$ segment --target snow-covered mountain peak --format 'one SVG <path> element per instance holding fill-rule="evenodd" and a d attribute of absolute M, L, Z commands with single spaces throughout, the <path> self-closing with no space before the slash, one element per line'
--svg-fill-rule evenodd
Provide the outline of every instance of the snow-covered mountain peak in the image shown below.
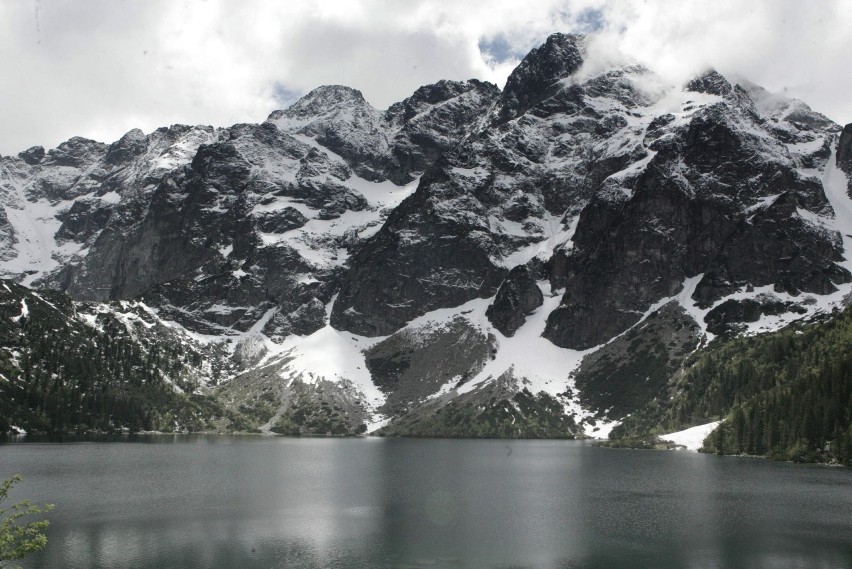
<path fill-rule="evenodd" d="M 29 165 L 35 165 L 41 162 L 45 155 L 45 149 L 41 146 L 34 146 L 19 153 L 18 156 L 20 158 Z"/>
<path fill-rule="evenodd" d="M 275 123 L 285 117 L 292 119 L 303 118 L 313 118 L 324 115 L 342 108 L 363 107 L 372 109 L 359 90 L 350 87 L 339 85 L 324 85 L 314 89 L 287 108 L 282 110 L 277 110 L 270 114 L 267 121 Z"/>
<path fill-rule="evenodd" d="M 473 79 L 465 81 L 442 80 L 430 85 L 421 86 L 411 96 L 400 102 L 390 106 L 384 115 L 389 122 L 406 123 L 425 111 L 471 91 L 479 91 L 488 92 L 493 95 L 499 95 L 499 88 L 490 83 Z"/>
<path fill-rule="evenodd" d="M 551 94 L 549 89 L 560 80 L 579 70 L 583 62 L 583 55 L 587 40 L 585 36 L 570 34 L 555 33 L 548 37 L 543 45 L 532 50 L 511 73 L 502 92 L 500 116 L 501 120 L 508 120 L 522 114 L 528 109 Z"/>
<path fill-rule="evenodd" d="M 733 92 L 733 87 L 727 79 L 715 70 L 711 69 L 693 78 L 686 83 L 684 90 L 715 95 L 722 97 L 730 96 Z"/>
<path fill-rule="evenodd" d="M 311 136 L 321 136 L 327 131 L 348 126 L 353 130 L 369 131 L 378 129 L 379 113 L 364 98 L 361 92 L 353 88 L 337 85 L 326 85 L 313 90 L 286 109 L 272 112 L 267 120 L 285 132 L 307 134 Z"/>
<path fill-rule="evenodd" d="M 139 129 L 135 128 L 125 134 L 117 141 L 110 145 L 105 159 L 108 163 L 116 165 L 125 163 L 142 154 L 147 150 L 149 141 L 147 136 Z"/>

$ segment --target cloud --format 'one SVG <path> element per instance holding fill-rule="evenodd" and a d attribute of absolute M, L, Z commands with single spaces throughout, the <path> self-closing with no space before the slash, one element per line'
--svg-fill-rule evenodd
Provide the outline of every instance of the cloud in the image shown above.
<path fill-rule="evenodd" d="M 852 121 L 852 99 L 845 95 L 852 89 L 852 75 L 845 71 L 844 56 L 852 51 L 852 36 L 849 32 L 849 24 L 852 20 L 852 4 L 843 1 L 799 2 L 794 0 L 669 2 L 637 3 L 620 0 L 606 3 L 601 8 L 607 23 L 601 34 L 621 49 L 673 81 L 680 81 L 703 67 L 712 67 L 729 76 L 742 76 L 773 91 L 800 98 L 836 121 Z"/>
<path fill-rule="evenodd" d="M 602 54 L 620 51 L 660 72 L 668 81 L 677 82 L 704 67 L 713 66 L 727 74 L 739 74 L 774 91 L 799 97 L 837 121 L 852 121 L 852 75 L 845 71 L 845 56 L 852 51 L 852 35 L 845 29 L 852 20 L 852 4 L 841 0 L 807 3 L 790 0 L 639 2 L 624 0 L 498 0 L 485 3 L 450 0 L 386 0 L 277 2 L 214 0 L 86 0 L 52 0 L 48 2 L 0 2 L 0 57 L 4 63 L 3 84 L 0 90 L 0 153 L 15 153 L 37 143 L 49 148 L 76 134 L 109 142 L 136 126 L 146 131 L 177 122 L 225 126 L 238 122 L 256 122 L 320 84 L 345 84 L 360 89 L 372 104 L 381 109 L 405 97 L 421 85 L 441 79 L 481 78 L 501 85 L 522 56 L 555 31 L 593 33 Z"/>

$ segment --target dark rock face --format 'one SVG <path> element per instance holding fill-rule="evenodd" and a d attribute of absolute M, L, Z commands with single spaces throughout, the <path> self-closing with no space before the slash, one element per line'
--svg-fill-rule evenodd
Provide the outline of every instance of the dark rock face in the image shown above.
<path fill-rule="evenodd" d="M 44 161 L 47 165 L 60 166 L 65 166 L 78 168 L 92 163 L 102 158 L 107 150 L 107 146 L 102 143 L 80 137 L 74 137 L 62 143 L 55 149 L 48 151 Z"/>
<path fill-rule="evenodd" d="M 842 165 L 845 169 L 852 166 L 852 124 L 848 124 L 843 127 L 838 144 L 837 151 L 837 164 Z"/>
<path fill-rule="evenodd" d="M 126 163 L 145 152 L 148 146 L 148 138 L 140 129 L 133 129 L 127 133 L 118 141 L 110 145 L 109 149 L 105 158 L 106 162 L 113 165 L 118 165 Z"/>
<path fill-rule="evenodd" d="M 20 153 L 19 152 L 19 157 L 23 160 L 29 165 L 36 165 L 40 163 L 43 159 L 45 155 L 45 151 L 43 147 L 39 146 L 34 146 Z"/>
<path fill-rule="evenodd" d="M 714 70 L 711 71 L 690 80 L 685 87 L 687 91 L 717 95 L 723 97 L 730 96 L 734 92 L 732 85 L 720 74 Z"/>
<path fill-rule="evenodd" d="M 555 268 L 565 267 L 555 280 L 567 289 L 561 305 L 549 318 L 545 336 L 560 346 L 582 349 L 597 345 L 632 325 L 655 300 L 677 294 L 685 278 L 704 273 L 693 298 L 704 307 L 746 285 L 761 286 L 774 283 L 776 291 L 826 293 L 836 290 L 834 283 L 849 282 L 850 274 L 836 263 L 842 258 L 839 241 L 829 230 L 813 224 L 801 211 L 823 212 L 829 208 L 818 180 L 797 175 L 783 151 L 778 153 L 748 132 L 755 122 L 751 106 L 736 102 L 716 103 L 697 111 L 685 127 L 670 129 L 667 135 L 651 145 L 656 152 L 647 169 L 634 180 L 629 196 L 615 198 L 600 192 L 581 214 L 568 262 L 553 262 Z M 759 159 L 743 160 L 743 155 L 756 155 Z M 708 89 L 706 81 L 698 85 Z M 788 132 L 797 133 L 795 125 Z"/>
<path fill-rule="evenodd" d="M 453 389 L 464 385 L 468 379 L 476 375 L 491 357 L 494 346 L 494 338 L 490 338 L 461 318 L 457 318 L 444 327 L 429 327 L 399 331 L 371 348 L 365 352 L 365 362 L 377 386 L 387 394 L 384 411 L 394 415 L 404 412 L 417 404 L 424 398 L 437 392 L 444 386 L 451 384 Z"/>
<path fill-rule="evenodd" d="M 673 301 L 665 305 L 642 322 L 585 359 L 575 374 L 575 385 L 580 391 L 580 397 L 585 407 L 595 412 L 598 418 L 620 418 L 634 412 L 659 397 L 666 397 L 670 379 L 686 357 L 698 346 L 702 336 L 700 326 Z"/>
<path fill-rule="evenodd" d="M 278 213 L 261 215 L 257 216 L 257 226 L 260 231 L 271 233 L 284 233 L 303 226 L 307 223 L 308 219 L 298 210 L 292 207 L 286 207 Z"/>
<path fill-rule="evenodd" d="M 512 336 L 523 324 L 527 316 L 543 304 L 543 295 L 536 283 L 535 277 L 527 266 L 521 265 L 511 270 L 499 289 L 493 304 L 489 306 L 486 315 L 494 326 L 506 336 Z"/>
<path fill-rule="evenodd" d="M 301 305 L 289 314 L 287 320 L 289 321 L 291 333 L 302 335 L 308 335 L 318 330 L 324 326 L 326 317 L 325 312 L 325 304 L 317 298 L 313 298 Z"/>
<path fill-rule="evenodd" d="M 842 130 L 837 147 L 836 159 L 836 163 L 839 168 L 844 171 L 849 179 L 847 193 L 852 197 L 852 124 L 846 124 Z"/>
<path fill-rule="evenodd" d="M 572 250 L 559 251 L 551 262 L 552 286 L 567 289 L 561 306 L 551 316 L 544 335 L 560 346 L 584 349 L 600 343 L 632 325 L 655 300 L 677 294 L 686 278 L 704 273 L 695 298 L 704 307 L 742 286 L 774 284 L 778 291 L 828 293 L 851 277 L 835 263 L 841 259 L 838 240 L 799 212 L 826 213 L 829 208 L 817 179 L 799 175 L 787 149 L 754 134 L 767 126 L 749 92 L 713 71 L 689 83 L 681 113 L 655 116 L 641 112 L 654 101 L 635 87 L 634 79 L 650 72 L 637 66 L 609 72 L 582 83 L 559 83 L 582 65 L 582 42 L 572 36 L 554 36 L 515 71 L 498 104 L 513 110 L 436 162 L 421 180 L 417 193 L 394 212 L 381 232 L 363 246 L 346 275 L 332 315 L 332 325 L 362 334 L 386 334 L 426 311 L 486 295 L 491 289 L 472 286 L 478 279 L 490 283 L 506 261 L 546 235 L 543 221 L 550 215 L 560 215 L 563 230 L 577 218 Z M 832 132 L 815 112 L 801 106 L 794 120 L 773 125 L 773 133 L 794 145 Z M 825 154 L 802 155 L 801 163 L 824 164 Z M 464 235 L 477 235 L 444 253 L 441 248 Z M 447 269 L 464 277 L 461 284 L 445 279 Z M 642 115 L 644 137 L 639 135 L 636 117 Z M 506 231 L 515 223 L 523 230 Z M 621 143 L 590 143 L 614 139 Z"/>
<path fill-rule="evenodd" d="M 554 84 L 560 79 L 573 73 L 579 69 L 583 61 L 582 53 L 585 39 L 575 35 L 557 33 L 549 36 L 544 45 L 534 49 L 526 56 L 508 78 L 501 99 L 500 117 L 504 120 L 515 118 L 559 90 Z"/>
<path fill-rule="evenodd" d="M 104 229 L 107 225 L 113 213 L 112 208 L 99 204 L 96 200 L 87 201 L 82 200 L 74 202 L 70 209 L 56 217 L 63 223 L 56 234 L 56 238 L 62 240 L 72 240 L 84 242 Z"/>
<path fill-rule="evenodd" d="M 505 271 L 492 261 L 496 246 L 481 219 L 461 212 L 447 211 L 451 198 L 464 198 L 463 189 L 447 181 L 440 170 L 435 169 L 425 176 L 416 192 L 396 209 L 376 236 L 368 241 L 353 257 L 351 265 L 345 276 L 331 316 L 332 326 L 359 334 L 372 336 L 392 333 L 414 318 L 436 308 L 458 305 L 475 298 L 492 296 L 502 280 Z"/>
<path fill-rule="evenodd" d="M 291 130 L 298 123 L 297 133 L 314 137 L 323 146 L 355 165 L 355 171 L 364 178 L 373 181 L 380 181 L 387 178 L 383 172 L 396 169 L 389 156 L 387 136 L 383 131 L 379 115 L 366 101 L 360 91 L 342 86 L 324 86 L 316 89 L 285 110 L 273 113 L 268 120 L 283 130 Z"/>
<path fill-rule="evenodd" d="M 407 99 L 390 107 L 385 114 L 384 119 L 400 129 L 391 140 L 392 152 L 402 172 L 422 172 L 437 160 L 442 153 L 451 150 L 471 129 L 483 115 L 485 110 L 501 95 L 499 89 L 492 84 L 475 80 L 465 82 L 451 81 L 441 81 L 435 84 L 422 87 Z"/>
<path fill-rule="evenodd" d="M 176 321 L 206 333 L 248 329 L 270 310 L 274 310 L 264 330 L 273 335 L 309 333 L 324 325 L 325 316 L 316 303 L 326 304 L 335 292 L 349 254 L 359 249 L 362 231 L 373 234 L 389 213 L 384 197 L 371 189 L 369 182 L 406 182 L 433 163 L 441 153 L 454 147 L 489 110 L 500 93 L 493 85 L 477 81 L 460 82 L 445 81 L 419 89 L 414 95 L 383 113 L 371 108 L 358 91 L 336 86 L 318 88 L 289 109 L 273 113 L 264 125 L 241 124 L 225 129 L 176 125 L 147 135 L 136 129 L 109 146 L 76 137 L 44 155 L 32 148 L 11 165 L 10 177 L 32 177 L 25 198 L 76 201 L 55 215 L 61 224 L 54 238 L 70 250 L 82 249 L 86 255 L 72 256 L 56 272 L 43 277 L 45 284 L 66 290 L 77 299 L 98 300 L 144 297 Z M 447 284 L 452 288 L 461 281 L 456 268 L 475 273 L 479 268 L 494 269 L 486 258 L 466 269 L 467 256 L 462 248 L 447 270 Z M 494 277 L 474 287 L 492 295 L 503 275 L 498 268 Z M 470 298 L 469 291 L 436 299 L 434 307 Z M 463 226 L 440 230 L 442 237 L 453 233 L 463 242 L 470 239 Z M 13 248 L 16 236 L 10 224 L 7 240 Z M 368 200 L 360 191 L 366 181 L 372 197 Z M 483 256 L 471 245 L 472 254 Z"/>
<path fill-rule="evenodd" d="M 755 299 L 745 299 L 741 300 L 729 299 L 716 306 L 706 315 L 705 320 L 709 332 L 719 335 L 735 333 L 741 331 L 743 327 L 741 323 L 757 322 L 763 315 L 777 315 L 791 312 L 805 315 L 806 309 L 794 303 L 784 302 L 772 297 L 759 297 Z"/>
<path fill-rule="evenodd" d="M 354 190 L 335 181 L 352 175 L 344 164 L 330 162 L 327 155 L 280 132 L 272 125 L 239 125 L 217 136 L 217 141 L 199 145 L 189 166 L 167 174 L 158 184 L 141 219 L 121 215 L 121 202 L 117 213 L 105 217 L 108 227 L 101 227 L 82 266 L 68 269 L 68 290 L 77 297 L 96 299 L 146 296 L 153 304 L 164 306 L 178 321 L 212 334 L 220 327 L 249 328 L 269 309 L 277 305 L 280 311 L 271 321 L 272 329 L 289 334 L 321 328 L 324 316 L 316 317 L 315 302 L 326 302 L 331 294 L 324 286 L 335 273 L 305 260 L 290 244 L 297 236 L 284 239 L 309 221 L 303 211 L 312 211 L 317 218 L 367 208 L 367 201 Z M 80 236 L 88 228 L 81 225 L 74 205 L 59 233 Z M 258 170 L 273 163 L 278 170 Z M 331 242 L 322 247 L 339 249 Z M 272 243 L 263 242 L 266 235 Z"/>
<path fill-rule="evenodd" d="M 641 95 L 623 74 L 614 73 L 595 81 L 588 96 L 584 87 L 568 88 L 542 100 L 528 112 L 547 119 L 523 115 L 507 122 L 499 121 L 447 152 L 424 174 L 414 195 L 401 204 L 388 219 L 383 229 L 360 248 L 344 278 L 331 318 L 333 326 L 361 334 L 376 335 L 391 333 L 407 321 L 432 309 L 458 305 L 472 299 L 494 295 L 507 270 L 533 256 L 527 252 L 552 236 L 554 231 L 563 233 L 605 179 L 646 154 L 639 144 L 620 144 L 602 150 L 597 136 L 610 136 L 632 130 L 622 116 L 610 120 L 589 108 L 588 116 L 576 116 L 587 100 L 613 89 L 625 98 L 631 91 L 641 101 Z M 563 53 L 574 40 L 556 38 L 551 48 Z M 547 68 L 571 74 L 580 64 Z M 646 70 L 632 68 L 624 73 L 646 74 Z"/>
<path fill-rule="evenodd" d="M 314 137 L 318 143 L 346 159 L 356 174 L 370 181 L 390 180 L 398 185 L 410 182 L 414 173 L 421 173 L 436 160 L 441 153 L 454 147 L 490 109 L 501 93 L 495 85 L 475 80 L 465 82 L 443 81 L 422 87 L 410 97 L 393 105 L 385 112 L 374 110 L 359 91 L 341 86 L 325 86 L 314 90 L 287 110 L 273 112 L 266 121 L 284 131 Z"/>

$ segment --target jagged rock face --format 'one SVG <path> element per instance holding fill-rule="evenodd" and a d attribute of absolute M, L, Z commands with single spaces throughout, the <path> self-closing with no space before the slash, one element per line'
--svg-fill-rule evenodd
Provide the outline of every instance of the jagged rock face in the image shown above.
<path fill-rule="evenodd" d="M 852 168 L 852 124 L 847 124 L 843 129 L 840 136 L 836 157 L 838 165 L 842 167 L 846 171 Z"/>
<path fill-rule="evenodd" d="M 431 326 L 400 331 L 365 351 L 365 362 L 372 375 L 374 383 L 388 395 L 383 409 L 389 414 L 398 415 L 413 407 L 422 400 L 438 392 L 445 385 L 454 389 L 464 385 L 467 380 L 477 374 L 491 357 L 494 349 L 494 341 L 464 320 L 459 318 L 442 327 Z"/>
<path fill-rule="evenodd" d="M 731 96 L 733 93 L 733 87 L 723 76 L 714 70 L 711 70 L 706 73 L 694 78 L 687 83 L 685 87 L 686 90 L 698 93 L 703 93 L 722 97 Z"/>
<path fill-rule="evenodd" d="M 345 277 L 331 320 L 336 327 L 367 335 L 387 334 L 425 312 L 494 293 L 493 283 L 502 271 L 541 253 L 543 242 L 557 251 L 552 263 L 552 286 L 566 290 L 562 305 L 551 317 L 544 335 L 560 346 L 583 349 L 598 345 L 634 324 L 654 301 L 680 292 L 684 279 L 704 273 L 694 299 L 704 307 L 744 286 L 773 284 L 779 292 L 827 294 L 851 277 L 836 263 L 842 259 L 838 237 L 812 216 L 828 215 L 830 209 L 817 176 L 801 174 L 801 168 L 820 168 L 826 163 L 825 149 L 837 126 L 798 103 L 772 109 L 759 88 L 734 86 L 715 71 L 691 81 L 676 112 L 659 112 L 663 102 L 642 86 L 654 78 L 645 68 L 628 66 L 577 82 L 571 76 L 582 64 L 582 41 L 558 35 L 528 57 L 516 72 L 518 78 L 531 74 L 535 79 L 514 81 L 540 90 L 521 97 L 532 106 L 504 123 L 505 113 L 434 164 L 422 179 L 415 195 L 397 209 L 380 232 L 362 246 Z M 510 84 L 499 101 L 506 108 Z"/>
<path fill-rule="evenodd" d="M 491 105 L 500 95 L 499 89 L 492 84 L 475 80 L 465 82 L 443 81 L 419 88 L 412 96 L 390 107 L 383 116 L 387 122 L 399 128 L 391 141 L 392 153 L 403 172 L 421 172 L 436 161 L 441 154 L 453 149 L 468 133 L 475 129 Z"/>
<path fill-rule="evenodd" d="M 46 153 L 38 148 L 30 149 L 15 157 L 0 158 L 0 194 L 9 224 L 9 231 L 14 235 L 13 246 L 4 252 L 0 274 L 22 280 L 27 284 L 39 284 L 65 289 L 74 285 L 74 275 L 87 270 L 82 264 L 104 230 L 123 234 L 145 217 L 155 190 L 162 177 L 177 165 L 188 162 L 200 144 L 216 135 L 210 127 L 188 127 L 178 125 L 157 130 L 147 137 L 133 130 L 111 147 L 76 137 Z M 89 277 L 89 283 L 80 286 L 88 291 L 80 297 L 107 298 L 112 275 L 99 273 Z"/>
<path fill-rule="evenodd" d="M 40 163 L 43 159 L 45 155 L 45 151 L 43 147 L 39 146 L 34 146 L 20 153 L 19 152 L 19 157 L 27 164 L 32 166 Z"/>
<path fill-rule="evenodd" d="M 78 297 L 95 299 L 136 297 L 143 294 L 157 306 L 176 307 L 175 318 L 209 334 L 230 327 L 245 330 L 259 320 L 266 310 L 279 305 L 281 313 L 272 326 L 281 331 L 317 329 L 316 316 L 309 325 L 301 306 L 331 296 L 322 283 L 335 274 L 334 266 L 321 258 L 306 260 L 287 241 L 285 234 L 308 223 L 307 212 L 319 218 L 333 219 L 348 211 L 361 211 L 369 207 L 366 199 L 355 190 L 342 184 L 352 174 L 346 165 L 268 125 L 240 125 L 219 133 L 217 141 L 199 146 L 191 163 L 163 178 L 151 196 L 145 215 L 128 226 L 103 230 L 80 268 L 68 270 L 68 291 Z M 331 239 L 325 248 L 333 258 L 339 247 Z M 291 313 L 295 323 L 284 317 Z"/>
<path fill-rule="evenodd" d="M 630 78 L 648 71 L 634 67 L 580 84 L 567 87 L 534 106 L 528 113 L 505 123 L 498 119 L 434 163 L 423 177 L 414 195 L 400 205 L 379 233 L 360 248 L 344 278 L 332 315 L 332 325 L 360 334 L 381 335 L 393 332 L 411 319 L 435 308 L 454 306 L 477 297 L 493 296 L 506 273 L 511 268 L 570 240 L 571 224 L 604 179 L 647 154 L 640 141 L 618 138 L 636 129 L 625 117 L 608 117 L 586 104 L 603 106 L 600 93 L 613 91 L 632 106 L 645 100 Z"/>
<path fill-rule="evenodd" d="M 729 299 L 721 303 L 708 312 L 705 318 L 707 329 L 710 333 L 721 335 L 739 332 L 744 329 L 743 323 L 750 323 L 759 321 L 762 316 L 778 315 L 790 312 L 803 314 L 808 311 L 797 304 L 781 301 L 769 295 L 763 295 L 752 299 L 745 299 L 741 300 Z"/>
<path fill-rule="evenodd" d="M 398 185 L 413 181 L 412 174 L 422 172 L 437 159 L 441 153 L 454 147 L 489 109 L 499 95 L 499 90 L 492 84 L 472 80 L 467 82 L 445 81 L 419 88 L 412 96 L 382 112 L 375 109 L 365 101 L 360 91 L 340 86 L 325 86 L 314 90 L 288 109 L 272 113 L 267 120 L 283 131 L 314 138 L 319 144 L 344 158 L 358 175 L 370 181 L 390 180 Z"/>
<path fill-rule="evenodd" d="M 527 266 L 521 265 L 511 270 L 497 292 L 494 303 L 490 305 L 486 314 L 493 325 L 506 336 L 512 336 L 525 321 L 527 316 L 543 304 L 543 295 L 536 282 L 535 276 Z"/>
<path fill-rule="evenodd" d="M 312 137 L 320 144 L 352 163 L 356 164 L 356 172 L 362 177 L 371 181 L 380 181 L 386 179 L 384 172 L 397 169 L 390 156 L 388 141 L 378 112 L 367 103 L 360 91 L 342 86 L 324 86 L 313 91 L 286 110 L 273 112 L 268 121 L 284 131 Z"/>
<path fill-rule="evenodd" d="M 149 141 L 147 136 L 140 129 L 133 129 L 124 135 L 121 139 L 110 146 L 104 161 L 110 164 L 117 165 L 124 164 L 141 155 L 147 150 Z"/>
<path fill-rule="evenodd" d="M 612 341 L 585 359 L 575 374 L 575 383 L 585 407 L 595 412 L 598 418 L 621 418 L 635 411 L 659 397 L 666 397 L 670 379 L 688 355 L 698 347 L 702 338 L 701 327 L 674 302 L 670 302 L 651 314 L 643 322 Z"/>
<path fill-rule="evenodd" d="M 848 180 L 848 194 L 852 197 L 852 124 L 846 124 L 843 129 L 840 136 L 837 148 L 836 159 L 837 166 L 846 173 Z"/>
<path fill-rule="evenodd" d="M 483 118 L 499 95 L 497 87 L 476 81 L 444 82 L 425 87 L 385 112 L 375 111 L 356 90 L 336 86 L 319 88 L 288 109 L 273 113 L 264 125 L 237 125 L 228 129 L 175 126 L 149 134 L 134 129 L 110 146 L 75 138 L 47 153 L 35 147 L 14 158 L 4 158 L 0 181 L 9 191 L 4 201 L 16 215 L 0 217 L 0 234 L 7 244 L 2 253 L 8 276 L 20 275 L 33 262 L 28 251 L 15 253 L 30 221 L 23 212 L 28 201 L 47 200 L 53 217 L 40 247 L 47 255 L 28 272 L 27 283 L 38 282 L 67 291 L 77 299 L 100 300 L 143 296 L 172 318 L 198 331 L 211 334 L 248 329 L 273 309 L 263 329 L 274 336 L 313 332 L 324 324 L 316 305 L 329 302 L 348 256 L 365 236 L 374 233 L 386 215 L 412 189 L 398 190 L 382 180 L 406 183 L 459 141 Z"/>
<path fill-rule="evenodd" d="M 692 83 L 712 93 L 713 102 L 693 112 L 686 125 L 674 121 L 658 128 L 648 149 L 654 153 L 647 167 L 617 194 L 599 192 L 580 217 L 568 262 L 568 276 L 558 275 L 558 285 L 567 289 L 560 308 L 550 315 L 545 335 L 557 345 L 581 349 L 597 345 L 634 324 L 654 301 L 678 293 L 687 277 L 704 274 L 693 298 L 703 307 L 743 287 L 773 284 L 777 292 L 826 294 L 836 290 L 835 283 L 849 282 L 850 274 L 836 263 L 843 258 L 838 236 L 813 219 L 830 210 L 818 178 L 800 175 L 790 151 L 831 135 L 835 127 L 803 128 L 788 122 L 772 126 L 783 130 L 791 142 L 786 144 L 770 136 L 767 119 L 758 115 L 748 93 L 741 88 L 727 89 L 714 74 Z M 824 158 L 807 155 L 807 160 L 825 163 Z M 720 101 L 714 91 L 726 94 Z"/>
<path fill-rule="evenodd" d="M 501 98 L 501 106 L 500 115 L 502 119 L 507 120 L 517 117 L 560 89 L 555 85 L 562 78 L 569 76 L 578 70 L 583 62 L 582 51 L 585 40 L 579 36 L 567 34 L 553 34 L 546 40 L 545 44 L 532 50 L 509 76 Z"/>
<path fill-rule="evenodd" d="M 468 215 L 471 205 L 461 212 L 454 208 L 454 199 L 466 200 L 466 188 L 446 179 L 440 170 L 433 170 L 420 184 L 416 193 L 397 208 L 377 235 L 357 251 L 345 276 L 331 316 L 332 326 L 359 334 L 372 336 L 389 334 L 403 326 L 406 322 L 433 309 L 461 304 L 473 298 L 492 296 L 496 291 L 505 271 L 492 260 L 498 249 L 480 215 Z"/>

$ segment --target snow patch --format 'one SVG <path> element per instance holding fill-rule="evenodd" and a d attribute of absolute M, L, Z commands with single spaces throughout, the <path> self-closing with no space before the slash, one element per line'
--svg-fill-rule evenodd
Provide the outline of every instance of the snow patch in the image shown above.
<path fill-rule="evenodd" d="M 277 351 L 289 360 L 281 370 L 282 378 L 297 378 L 306 383 L 314 383 L 322 379 L 338 383 L 344 380 L 350 380 L 364 396 L 368 404 L 375 409 L 384 402 L 385 396 L 373 382 L 364 360 L 362 350 L 372 343 L 382 338 L 363 338 L 350 333 L 334 329 L 329 324 L 319 330 L 305 337 L 291 336 L 281 345 L 276 347 Z"/>
<path fill-rule="evenodd" d="M 852 229 L 852 203 L 847 192 L 848 184 L 848 179 L 845 173 L 836 166 L 836 149 L 834 149 L 829 158 L 822 180 L 825 194 L 834 211 L 834 226 L 841 234 L 843 241 L 845 258 L 842 266 L 848 270 L 852 271 L 852 237 L 850 233 Z"/>
<path fill-rule="evenodd" d="M 519 249 L 499 259 L 495 259 L 495 263 L 510 269 L 528 262 L 534 258 L 538 258 L 546 261 L 558 247 L 568 251 L 573 247 L 573 238 L 579 222 L 579 214 L 566 220 L 561 216 L 547 215 L 540 223 L 540 227 L 543 231 L 545 237 L 541 240 Z"/>
<path fill-rule="evenodd" d="M 117 204 L 121 202 L 121 196 L 114 190 L 99 196 L 99 199 L 103 202 L 110 204 Z"/>
<path fill-rule="evenodd" d="M 702 447 L 704 439 L 722 422 L 720 421 L 713 422 L 689 428 L 684 430 L 659 436 L 661 440 L 669 441 L 682 446 L 691 451 L 697 451 Z"/>
<path fill-rule="evenodd" d="M 772 205 L 781 195 L 780 193 L 772 195 L 759 198 L 756 203 L 750 206 L 745 209 L 745 213 L 752 213 L 759 210 L 764 209 Z"/>
<path fill-rule="evenodd" d="M 11 320 L 15 322 L 19 322 L 23 318 L 27 318 L 29 313 L 29 309 L 25 298 L 21 298 L 21 311 L 20 315 L 11 318 Z"/>
<path fill-rule="evenodd" d="M 360 211 L 347 210 L 334 219 L 319 219 L 316 211 L 302 204 L 282 199 L 270 204 L 255 207 L 255 211 L 272 211 L 288 206 L 298 209 L 309 219 L 302 227 L 281 234 L 273 233 L 259 233 L 264 246 L 289 246 L 314 267 L 327 268 L 342 266 L 350 256 L 345 248 L 339 247 L 339 239 L 353 232 L 361 239 L 369 237 L 376 233 L 389 212 L 415 191 L 419 178 L 404 186 L 397 186 L 390 182 L 375 183 L 353 175 L 346 183 L 348 187 L 361 193 L 370 204 L 368 208 Z"/>
<path fill-rule="evenodd" d="M 22 274 L 26 275 L 21 282 L 26 286 L 31 286 L 34 281 L 45 274 L 59 267 L 60 263 L 53 257 L 58 248 L 54 236 L 61 226 L 61 222 L 54 216 L 68 205 L 64 203 L 55 205 L 43 200 L 34 203 L 24 202 L 18 207 L 3 206 L 17 242 L 14 248 L 17 256 L 0 264 L 0 269 L 3 275 L 15 277 Z M 62 252 L 69 255 L 81 250 L 83 245 L 70 243 L 62 248 Z"/>

